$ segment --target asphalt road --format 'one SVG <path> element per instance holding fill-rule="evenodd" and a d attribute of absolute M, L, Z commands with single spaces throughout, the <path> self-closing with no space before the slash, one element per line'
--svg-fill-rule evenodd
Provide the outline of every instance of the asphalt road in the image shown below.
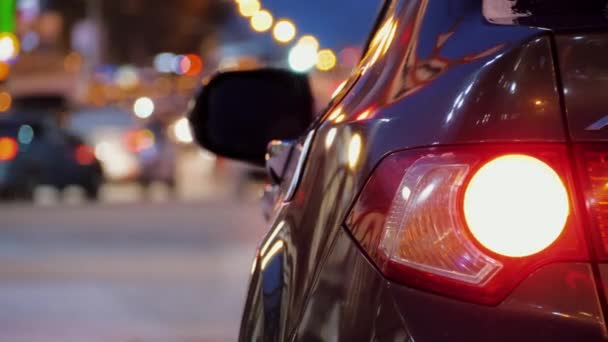
<path fill-rule="evenodd" d="M 183 202 L 178 201 L 90 204 L 65 204 L 37 206 L 22 204 L 0 204 L 0 341 L 32 342 L 43 341 L 189 341 L 235 341 L 255 244 L 264 232 L 264 224 L 256 201 L 239 202 L 226 198 Z"/>

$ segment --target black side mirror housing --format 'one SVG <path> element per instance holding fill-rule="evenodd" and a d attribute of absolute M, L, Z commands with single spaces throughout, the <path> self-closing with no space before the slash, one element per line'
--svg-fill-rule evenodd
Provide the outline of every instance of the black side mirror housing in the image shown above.
<path fill-rule="evenodd" d="M 264 166 L 267 146 L 271 140 L 292 140 L 302 135 L 313 121 L 313 99 L 308 79 L 305 75 L 295 74 L 285 70 L 269 69 L 246 71 L 235 71 L 219 73 L 205 85 L 196 99 L 189 117 L 196 140 L 203 147 L 221 156 Z"/>

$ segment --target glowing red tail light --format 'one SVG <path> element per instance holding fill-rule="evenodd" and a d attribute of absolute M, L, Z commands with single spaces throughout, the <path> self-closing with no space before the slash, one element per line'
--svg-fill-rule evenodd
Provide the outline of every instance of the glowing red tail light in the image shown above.
<path fill-rule="evenodd" d="M 93 150 L 90 146 L 84 144 L 78 145 L 74 151 L 74 157 L 76 161 L 79 165 L 85 166 L 93 164 L 95 161 L 95 155 Z"/>
<path fill-rule="evenodd" d="M 0 161 L 10 161 L 14 159 L 17 155 L 19 151 L 19 146 L 17 142 L 14 138 L 10 137 L 0 137 Z"/>
<path fill-rule="evenodd" d="M 573 204 L 574 184 L 565 145 L 525 145 L 436 148 L 413 150 L 392 154 L 383 160 L 364 187 L 346 222 L 353 235 L 387 278 L 410 286 L 456 298 L 484 304 L 495 304 L 501 301 L 515 286 L 532 272 L 545 264 L 562 261 L 588 261 L 588 254 L 578 214 Z"/>
<path fill-rule="evenodd" d="M 580 177 L 581 185 L 585 200 L 585 204 L 588 212 L 588 222 L 596 256 L 601 261 L 608 261 L 608 145 L 604 144 L 584 144 L 575 146 L 576 163 Z"/>

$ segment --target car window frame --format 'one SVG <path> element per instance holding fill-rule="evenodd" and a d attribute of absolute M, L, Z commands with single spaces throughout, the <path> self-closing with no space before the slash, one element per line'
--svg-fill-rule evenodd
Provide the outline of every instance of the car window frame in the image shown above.
<path fill-rule="evenodd" d="M 330 110 L 346 96 L 357 82 L 360 77 L 361 62 L 367 54 L 371 46 L 371 44 L 377 32 L 380 28 L 392 3 L 399 0 L 383 0 L 379 11 L 376 15 L 373 26 L 370 30 L 360 57 L 359 58 L 359 62 L 357 66 L 345 81 L 345 86 L 340 95 L 338 95 L 331 99 L 327 105 L 321 110 L 319 115 L 317 115 L 309 130 L 315 129 L 321 126 L 326 120 L 329 114 Z"/>

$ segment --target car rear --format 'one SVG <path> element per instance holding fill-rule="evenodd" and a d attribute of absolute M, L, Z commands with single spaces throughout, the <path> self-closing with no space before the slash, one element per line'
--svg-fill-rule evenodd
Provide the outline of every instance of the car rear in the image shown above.
<path fill-rule="evenodd" d="M 27 154 L 34 137 L 34 129 L 32 125 L 6 120 L 0 121 L 0 194 L 4 197 L 9 197 L 21 195 L 20 191 L 28 187 L 27 180 L 22 176 L 27 173 L 23 169 L 25 159 L 27 159 Z"/>
<path fill-rule="evenodd" d="M 571 1 L 485 1 L 486 20 L 504 25 L 541 26 L 547 29 L 520 46 L 534 42 L 547 45 L 543 53 L 522 53 L 514 58 L 510 72 L 495 70 L 501 77 L 498 83 L 482 90 L 493 94 L 493 107 L 503 106 L 503 114 L 497 116 L 491 111 L 474 121 L 467 121 L 460 109 L 475 102 L 468 110 L 485 111 L 484 94 L 476 93 L 478 79 L 459 95 L 447 120 L 462 120 L 466 125 L 458 129 L 460 137 L 439 137 L 434 143 L 389 153 L 376 165 L 349 214 L 345 226 L 363 252 L 388 282 L 382 291 L 389 292 L 409 333 L 415 341 L 466 340 L 561 340 L 607 340 L 606 317 L 608 278 L 608 96 L 608 32 L 606 24 L 607 1 L 593 1 L 580 5 Z M 558 124 L 563 131 L 548 138 L 526 136 L 534 129 L 542 130 L 542 125 L 521 126 L 510 132 L 500 131 L 460 143 L 464 135 L 479 134 L 495 120 L 515 121 L 522 115 L 543 117 L 546 133 Z M 541 63 L 552 65 L 551 74 L 543 86 L 536 75 Z M 497 64 L 511 58 L 508 52 L 500 54 L 485 64 L 485 69 L 500 68 Z M 526 59 L 534 59 L 538 66 L 524 74 L 516 72 L 525 67 Z M 557 96 L 539 96 L 544 85 L 554 88 Z M 517 101 L 527 101 L 531 107 L 517 107 Z M 535 87 L 522 94 L 521 89 L 535 83 Z M 498 88 L 504 88 L 510 95 L 502 97 Z M 441 143 L 451 139 L 456 143 Z"/>

